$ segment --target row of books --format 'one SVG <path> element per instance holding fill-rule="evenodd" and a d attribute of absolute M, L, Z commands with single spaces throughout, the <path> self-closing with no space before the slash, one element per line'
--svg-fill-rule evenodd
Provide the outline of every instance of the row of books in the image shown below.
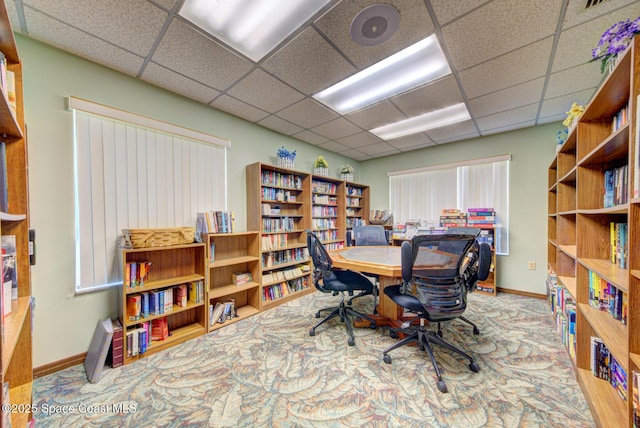
<path fill-rule="evenodd" d="M 295 230 L 296 226 L 296 218 L 287 216 L 277 218 L 262 218 L 262 232 L 287 232 Z"/>
<path fill-rule="evenodd" d="M 613 116 L 612 121 L 612 132 L 615 132 L 626 124 L 628 120 L 628 104 L 627 104 L 617 113 Z"/>
<path fill-rule="evenodd" d="M 139 262 L 127 262 L 125 266 L 125 272 L 123 280 L 124 286 L 127 289 L 138 287 L 143 287 L 149 278 L 149 274 L 151 266 L 151 261 L 141 261 Z"/>
<path fill-rule="evenodd" d="M 231 298 L 224 301 L 217 301 L 215 305 L 211 304 L 209 306 L 209 323 L 211 327 L 217 323 L 223 323 L 230 319 L 238 316 L 237 312 L 237 308 L 235 303 L 235 299 Z"/>
<path fill-rule="evenodd" d="M 314 232 L 320 241 L 324 243 L 325 245 L 331 241 L 335 241 L 339 239 L 338 236 L 338 230 L 334 229 L 330 229 L 332 230 L 314 230 Z"/>
<path fill-rule="evenodd" d="M 639 390 L 640 386 L 640 372 L 634 371 L 632 373 L 633 397 L 633 401 L 632 405 L 633 405 L 632 419 L 634 428 L 640 428 L 640 394 Z"/>
<path fill-rule="evenodd" d="M 573 297 L 562 284 L 558 284 L 557 279 L 557 275 L 550 269 L 547 274 L 547 298 L 550 304 L 556 323 L 556 330 L 572 359 L 575 361 L 576 349 L 576 324 L 577 316 L 576 303 Z"/>
<path fill-rule="evenodd" d="M 286 250 L 275 251 L 268 253 L 262 255 L 262 267 L 267 268 L 272 267 L 276 265 L 293 262 L 302 262 L 307 260 L 309 256 L 308 250 L 305 246 L 305 248 L 298 248 Z"/>
<path fill-rule="evenodd" d="M 312 221 L 312 227 L 314 230 L 325 229 L 337 229 L 337 222 L 335 218 L 314 218 Z"/>
<path fill-rule="evenodd" d="M 207 211 L 205 212 L 197 213 L 197 217 L 199 224 L 197 228 L 202 233 L 232 233 L 235 229 L 235 216 L 233 211 Z"/>
<path fill-rule="evenodd" d="M 314 194 L 312 197 L 312 203 L 315 204 L 329 205 L 333 206 L 337 206 L 337 197 L 333 196 L 323 195 Z"/>
<path fill-rule="evenodd" d="M 366 221 L 364 219 L 355 217 L 346 217 L 346 227 L 349 228 L 357 227 L 366 225 Z M 347 212 L 347 216 L 349 216 L 350 214 L 348 213 Z M 355 216 L 355 214 L 351 214 L 352 216 L 353 215 Z"/>
<path fill-rule="evenodd" d="M 618 362 L 601 339 L 592 335 L 591 340 L 591 351 L 590 366 L 592 374 L 597 377 L 608 381 L 625 401 L 627 400 L 628 392 L 626 372 Z"/>
<path fill-rule="evenodd" d="M 347 196 L 358 197 L 362 197 L 362 193 L 363 189 L 359 187 L 357 187 L 347 186 L 346 191 Z"/>
<path fill-rule="evenodd" d="M 597 275 L 594 271 L 589 270 L 588 276 L 589 278 L 589 291 L 588 302 L 590 306 L 599 310 L 608 312 L 615 319 L 620 321 L 624 324 L 627 324 L 628 306 L 628 295 Z"/>
<path fill-rule="evenodd" d="M 164 289 L 132 294 L 127 296 L 126 303 L 127 320 L 131 321 L 135 321 L 153 316 L 160 315 L 172 311 L 174 304 L 181 307 L 186 307 L 189 302 L 196 304 L 204 301 L 204 281 L 193 281 L 186 284 L 182 284 Z"/>
<path fill-rule="evenodd" d="M 252 274 L 251 272 L 247 271 L 243 271 L 241 272 L 234 272 L 232 275 L 232 280 L 233 284 L 238 285 L 243 285 L 253 281 Z"/>
<path fill-rule="evenodd" d="M 273 282 L 282 281 L 293 279 L 302 276 L 304 273 L 309 271 L 309 265 L 300 265 L 295 267 L 287 269 L 271 271 L 267 272 L 262 275 L 262 284 L 269 284 Z"/>
<path fill-rule="evenodd" d="M 262 199 L 266 201 L 294 202 L 296 201 L 296 196 L 295 191 L 266 187 L 262 187 Z"/>
<path fill-rule="evenodd" d="M 0 211 L 5 213 L 9 211 L 9 197 L 8 180 L 7 161 L 6 144 L 4 141 L 0 141 Z"/>
<path fill-rule="evenodd" d="M 628 203 L 628 164 L 620 167 L 604 171 L 604 185 L 603 208 L 611 207 Z"/>
<path fill-rule="evenodd" d="M 263 170 L 261 173 L 261 184 L 264 186 L 273 186 L 302 190 L 302 179 L 300 176 L 292 174 L 284 174 L 279 172 Z"/>
<path fill-rule="evenodd" d="M 320 193 L 337 194 L 337 184 L 330 182 L 321 181 L 313 180 L 312 183 L 312 193 Z"/>
<path fill-rule="evenodd" d="M 2 256 L 2 288 L 0 297 L 2 308 L 1 312 L 4 317 L 11 313 L 11 301 L 18 299 L 18 275 L 16 237 L 15 235 L 2 235 L 0 239 L 0 244 Z"/>
<path fill-rule="evenodd" d="M 359 207 L 361 199 L 359 198 L 347 197 L 346 200 L 346 206 L 351 207 Z"/>
<path fill-rule="evenodd" d="M 627 223 L 620 223 L 610 222 L 610 237 L 611 259 L 612 263 L 623 269 L 627 269 L 628 253 L 628 227 Z"/>
<path fill-rule="evenodd" d="M 315 206 L 313 207 L 312 208 L 312 216 L 317 217 L 336 217 L 337 215 L 337 209 L 336 207 L 324 206 Z"/>
<path fill-rule="evenodd" d="M 338 241 L 340 242 L 331 242 L 322 244 L 325 246 L 325 247 L 327 251 L 332 251 L 344 248 L 344 242 L 342 241 Z"/>
<path fill-rule="evenodd" d="M 7 64 L 7 60 L 4 53 L 0 52 L 0 86 L 8 101 L 10 109 L 14 117 L 16 116 L 17 101 L 16 94 L 16 84 L 14 71 L 8 70 Z"/>
<path fill-rule="evenodd" d="M 151 328 L 152 323 L 148 322 L 143 322 L 138 326 L 127 329 L 126 333 L 127 347 L 127 357 L 131 357 L 146 353 L 146 352 L 152 341 Z"/>
<path fill-rule="evenodd" d="M 275 249 L 284 248 L 288 246 L 289 241 L 288 237 L 289 235 L 285 233 L 280 234 L 274 234 L 262 235 L 261 240 L 261 246 L 262 250 L 271 250 Z"/>
<path fill-rule="evenodd" d="M 284 297 L 292 293 L 298 292 L 308 288 L 309 286 L 309 276 L 297 278 L 291 280 L 285 281 L 275 284 L 269 286 L 263 287 L 263 301 L 273 301 Z"/>

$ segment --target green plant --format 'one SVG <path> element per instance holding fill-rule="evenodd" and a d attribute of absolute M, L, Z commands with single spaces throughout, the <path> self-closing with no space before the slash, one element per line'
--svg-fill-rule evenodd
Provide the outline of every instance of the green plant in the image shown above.
<path fill-rule="evenodd" d="M 323 156 L 319 156 L 314 162 L 314 165 L 313 163 L 314 168 L 328 168 L 329 166 L 327 161 Z"/>

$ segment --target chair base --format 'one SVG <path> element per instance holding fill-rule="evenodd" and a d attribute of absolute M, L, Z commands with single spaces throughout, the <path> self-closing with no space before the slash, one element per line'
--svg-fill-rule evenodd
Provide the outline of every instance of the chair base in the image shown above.
<path fill-rule="evenodd" d="M 351 317 L 357 317 L 366 319 L 370 321 L 370 328 L 375 330 L 377 328 L 376 321 L 372 318 L 355 310 L 351 307 L 346 305 L 344 296 L 342 296 L 339 305 L 335 307 L 331 307 L 320 309 L 316 314 L 316 318 L 321 318 L 321 312 L 331 311 L 328 315 L 315 325 L 309 332 L 309 336 L 315 336 L 315 330 L 324 323 L 336 317 L 339 317 L 341 322 L 344 322 L 349 336 L 348 343 L 349 346 L 355 346 L 355 341 Z"/>
<path fill-rule="evenodd" d="M 388 353 L 395 349 L 405 345 L 416 344 L 429 355 L 431 362 L 436 374 L 437 380 L 437 387 L 442 393 L 447 393 L 447 387 L 442 377 L 432 349 L 431 344 L 439 345 L 469 360 L 468 368 L 473 372 L 477 372 L 481 369 L 475 362 L 473 357 L 441 338 L 441 333 L 429 331 L 423 326 L 419 326 L 418 329 L 391 329 L 391 333 L 397 334 L 400 333 L 407 335 L 405 338 L 394 344 L 383 351 L 383 361 L 391 365 L 392 359 Z"/>

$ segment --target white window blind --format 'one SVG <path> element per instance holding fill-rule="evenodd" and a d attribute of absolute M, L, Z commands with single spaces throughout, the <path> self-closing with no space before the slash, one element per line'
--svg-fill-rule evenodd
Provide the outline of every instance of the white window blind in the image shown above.
<path fill-rule="evenodd" d="M 138 229 L 195 226 L 197 212 L 212 210 L 226 210 L 226 149 L 229 141 L 150 119 L 84 101 L 70 98 L 70 106 L 74 111 L 75 148 L 76 292 L 86 292 L 120 284 L 122 280 L 121 253 L 122 229 Z"/>
<path fill-rule="evenodd" d="M 492 208 L 496 211 L 495 245 L 497 254 L 508 255 L 509 251 L 508 229 L 509 225 L 509 155 L 417 169 L 389 172 L 389 206 L 396 223 L 403 223 L 408 220 L 417 219 L 430 224 L 437 224 L 443 208 L 456 208 L 464 212 L 469 208 L 479 207 Z"/>

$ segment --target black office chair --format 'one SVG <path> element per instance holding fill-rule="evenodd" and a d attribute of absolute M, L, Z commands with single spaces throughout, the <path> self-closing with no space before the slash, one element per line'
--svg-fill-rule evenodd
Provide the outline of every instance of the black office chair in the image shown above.
<path fill-rule="evenodd" d="M 348 345 L 353 347 L 355 343 L 351 316 L 370 320 L 372 329 L 376 329 L 376 322 L 368 316 L 357 311 L 345 303 L 345 294 L 352 296 L 355 291 L 372 292 L 373 286 L 370 280 L 358 272 L 334 268 L 330 257 L 326 249 L 318 237 L 312 232 L 307 230 L 307 246 L 314 265 L 313 274 L 313 281 L 316 288 L 322 292 L 341 296 L 338 306 L 320 309 L 316 314 L 316 318 L 320 318 L 322 312 L 329 311 L 330 313 L 313 327 L 309 332 L 309 336 L 315 336 L 315 330 L 321 325 L 333 318 L 338 317 L 344 322 L 349 336 Z"/>
<path fill-rule="evenodd" d="M 488 276 L 489 264 L 485 259 L 487 255 L 487 244 L 478 244 L 475 235 L 463 234 L 446 234 L 442 235 L 416 235 L 411 242 L 405 241 L 401 246 L 402 284 L 386 287 L 384 293 L 400 306 L 416 314 L 416 319 L 404 323 L 400 329 L 392 329 L 392 338 L 402 331 L 406 337 L 383 351 L 383 361 L 389 365 L 392 361 L 389 352 L 399 347 L 416 342 L 421 350 L 425 350 L 429 356 L 436 373 L 438 389 L 442 392 L 447 392 L 447 386 L 443 380 L 431 346 L 433 344 L 443 347 L 461 356 L 469 361 L 469 369 L 474 372 L 478 372 L 479 368 L 473 357 L 442 338 L 441 323 L 460 318 L 466 309 L 467 301 L 467 290 L 476 282 Z M 437 324 L 437 331 L 428 331 L 425 326 L 425 321 Z M 417 328 L 410 326 L 417 318 L 421 322 Z"/>
<path fill-rule="evenodd" d="M 361 226 L 357 226 L 352 229 L 355 246 L 389 246 L 386 231 L 382 225 L 363 225 Z M 351 305 L 354 299 L 370 294 L 374 294 L 374 313 L 377 314 L 378 289 L 379 281 L 379 276 L 374 274 L 363 274 L 374 282 L 374 286 L 371 292 L 363 292 L 351 298 L 347 303 Z"/>

